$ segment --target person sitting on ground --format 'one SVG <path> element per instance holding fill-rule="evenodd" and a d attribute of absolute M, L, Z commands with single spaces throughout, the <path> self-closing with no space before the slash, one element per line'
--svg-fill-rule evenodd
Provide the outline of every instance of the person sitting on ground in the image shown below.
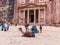
<path fill-rule="evenodd" d="M 19 28 L 19 29 L 22 33 L 24 37 L 32 37 L 32 34 L 30 29 L 27 29 L 25 33 L 22 29 L 23 28 Z"/>

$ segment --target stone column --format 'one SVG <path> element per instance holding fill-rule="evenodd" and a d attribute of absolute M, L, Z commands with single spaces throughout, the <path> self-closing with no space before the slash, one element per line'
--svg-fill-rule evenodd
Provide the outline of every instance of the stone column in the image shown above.
<path fill-rule="evenodd" d="M 29 23 L 29 8 L 28 10 L 27 19 L 27 23 Z"/>
<path fill-rule="evenodd" d="M 37 11 L 39 12 L 38 17 L 38 22 L 40 25 L 40 9 Z"/>
<path fill-rule="evenodd" d="M 34 9 L 34 25 L 36 22 L 36 15 L 35 12 L 36 14 L 36 9 Z"/>
<path fill-rule="evenodd" d="M 45 6 L 44 9 L 44 25 L 45 23 L 45 19 L 46 13 L 45 15 L 46 10 L 45 12 Z"/>
<path fill-rule="evenodd" d="M 23 20 L 23 25 L 25 22 L 25 11 L 24 9 Z"/>

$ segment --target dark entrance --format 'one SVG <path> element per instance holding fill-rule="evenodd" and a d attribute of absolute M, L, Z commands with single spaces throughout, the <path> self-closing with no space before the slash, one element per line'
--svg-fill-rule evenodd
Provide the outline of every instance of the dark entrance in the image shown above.
<path fill-rule="evenodd" d="M 26 24 L 28 20 L 27 19 L 27 15 L 28 17 L 27 13 L 28 13 L 26 9 L 25 11 L 25 22 Z"/>
<path fill-rule="evenodd" d="M 34 22 L 34 15 L 30 15 L 31 20 L 30 21 L 30 22 Z"/>
<path fill-rule="evenodd" d="M 29 23 L 34 23 L 34 10 L 29 10 Z"/>

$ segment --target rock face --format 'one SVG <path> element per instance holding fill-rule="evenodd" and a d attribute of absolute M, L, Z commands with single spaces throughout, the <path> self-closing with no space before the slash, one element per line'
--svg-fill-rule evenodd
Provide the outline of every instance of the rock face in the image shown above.
<path fill-rule="evenodd" d="M 43 24 L 53 24 L 58 23 L 56 24 L 60 23 L 60 0 L 0 0 L 0 18 L 1 16 L 2 20 L 6 20 L 7 22 L 11 22 L 15 23 L 22 24 L 22 25 L 26 22 L 30 24 L 38 24 L 36 25 Z M 38 15 L 36 16 L 31 16 L 32 14 L 28 13 L 28 11 L 29 13 L 31 9 L 36 10 L 38 9 L 38 11 L 33 11 L 35 12 L 37 12 L 33 14 L 34 15 Z M 43 9 L 45 10 L 43 11 L 42 11 L 39 13 L 40 8 L 42 10 Z M 45 12 L 45 13 L 42 12 L 46 11 Z M 28 16 L 26 16 L 27 14 Z M 44 8 L 44 7 L 45 7 L 46 8 Z M 23 8 L 23 9 L 22 10 L 22 8 Z M 39 17 L 39 15 L 40 15 L 40 16 Z M 42 16 L 41 17 L 41 15 L 42 15 Z M 36 17 L 36 18 L 35 19 L 35 17 Z M 33 20 L 32 21 L 32 19 L 33 19 Z M 30 23 L 31 22 L 33 23 Z M 30 15 L 30 16 L 29 16 L 29 15 Z"/>
<path fill-rule="evenodd" d="M 4 20 L 10 22 L 12 21 L 14 13 L 14 4 L 15 0 L 0 0 L 0 19 L 1 17 L 3 21 Z"/>

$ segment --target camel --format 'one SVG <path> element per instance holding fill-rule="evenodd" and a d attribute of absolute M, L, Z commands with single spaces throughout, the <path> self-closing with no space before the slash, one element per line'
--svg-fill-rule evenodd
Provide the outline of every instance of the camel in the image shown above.
<path fill-rule="evenodd" d="M 19 32 L 20 30 L 23 35 L 23 37 L 32 37 L 32 32 L 25 32 L 21 29 L 23 28 L 19 28 Z"/>

